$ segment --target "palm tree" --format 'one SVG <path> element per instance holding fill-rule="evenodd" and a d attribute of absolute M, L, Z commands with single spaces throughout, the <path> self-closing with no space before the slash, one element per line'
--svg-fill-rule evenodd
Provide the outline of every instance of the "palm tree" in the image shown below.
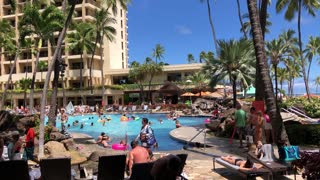
<path fill-rule="evenodd" d="M 71 22 L 73 13 L 74 13 L 75 6 L 77 3 L 83 1 L 81 0 L 70 0 L 68 1 L 71 5 L 68 15 L 65 21 L 64 26 L 62 30 L 59 35 L 58 39 L 57 46 L 52 57 L 52 61 L 50 65 L 49 64 L 48 69 L 46 77 L 42 94 L 42 97 L 46 97 L 48 89 L 48 85 L 50 81 L 51 74 L 54 66 L 59 54 L 61 51 L 63 41 L 66 34 L 66 32 Z M 44 157 L 44 128 L 45 112 L 46 98 L 42 98 L 41 100 L 40 115 L 39 137 L 39 153 L 38 158 L 40 158 Z"/>
<path fill-rule="evenodd" d="M 301 14 L 302 8 L 306 9 L 308 13 L 312 16 L 316 15 L 315 11 L 320 8 L 320 2 L 317 0 L 277 0 L 276 7 L 277 14 L 278 13 L 286 8 L 285 13 L 285 19 L 289 21 L 293 20 L 295 16 L 296 13 L 298 13 L 298 29 L 299 45 L 300 59 L 302 62 L 302 72 L 306 90 L 309 102 L 310 100 L 310 93 L 307 74 L 305 67 L 306 62 L 303 56 L 302 42 L 301 27 Z"/>
<path fill-rule="evenodd" d="M 242 18 L 246 20 L 243 24 L 243 27 L 241 27 L 240 31 L 247 33 L 249 32 L 250 36 L 252 36 L 252 31 L 250 22 L 249 15 L 250 14 L 246 13 L 242 15 Z M 268 13 L 266 16 L 265 34 L 266 33 L 270 33 L 270 31 L 269 27 L 271 27 L 272 23 L 272 22 L 268 20 L 270 16 Z"/>
<path fill-rule="evenodd" d="M 163 71 L 163 63 L 158 63 L 158 64 L 153 61 L 149 62 L 145 62 L 145 73 L 148 74 L 149 78 L 148 80 L 149 90 L 149 102 L 153 102 L 152 101 L 151 84 L 154 77 L 157 75 L 161 74 Z"/>
<path fill-rule="evenodd" d="M 159 62 L 157 61 L 162 59 L 165 52 L 165 50 L 163 46 L 160 45 L 162 44 L 156 44 L 156 46 L 153 50 L 153 54 L 151 55 L 157 60 L 154 62 L 158 63 Z"/>
<path fill-rule="evenodd" d="M 93 83 L 92 74 L 93 60 L 96 49 L 98 42 L 100 45 L 100 47 L 103 47 L 103 38 L 106 37 L 111 43 L 114 39 L 114 35 L 116 34 L 116 30 L 110 25 L 116 23 L 115 19 L 110 17 L 110 14 L 107 9 L 101 8 L 101 10 L 96 10 L 95 12 L 95 16 L 96 20 L 94 24 L 95 26 L 95 37 L 96 37 L 94 46 L 93 47 L 92 55 L 90 63 L 90 80 L 91 94 L 93 94 Z M 101 75 L 102 95 L 102 100 L 103 102 L 104 94 L 104 75 L 103 66 L 104 62 L 103 57 L 103 52 L 104 51 L 100 50 L 100 59 Z"/>
<path fill-rule="evenodd" d="M 255 71 L 254 64 L 254 52 L 252 44 L 249 40 L 242 39 L 238 41 L 233 40 L 227 41 L 218 41 L 220 52 L 219 51 L 220 56 L 216 58 L 210 59 L 208 60 L 203 68 L 207 73 L 211 75 L 210 80 L 210 86 L 213 87 L 222 80 L 227 77 L 231 83 L 233 88 L 233 104 L 235 108 L 237 101 L 237 93 L 236 95 L 237 89 L 237 82 L 243 82 L 244 86 L 249 86 L 249 81 L 251 82 L 254 78 Z"/>
<path fill-rule="evenodd" d="M 15 37 L 15 30 L 7 20 L 0 20 L 0 49 L 4 48 L 4 53 L 6 53 L 8 55 L 15 55 L 15 57 L 13 62 L 12 65 L 10 60 L 10 71 L 8 79 L 6 83 L 4 91 L 3 91 L 0 103 L 0 111 L 3 107 L 4 103 L 6 99 L 6 94 L 9 87 L 10 82 L 12 79 L 12 74 L 14 71 L 18 55 L 19 55 L 19 49 L 20 43 L 16 43 L 14 39 Z"/>
<path fill-rule="evenodd" d="M 146 71 L 145 64 L 143 65 L 139 65 L 141 64 L 137 62 L 132 64 L 131 63 L 131 68 L 130 68 L 128 76 L 130 79 L 138 84 L 140 91 L 140 102 L 144 102 L 144 88 L 143 84 L 146 77 L 145 74 Z"/>
<path fill-rule="evenodd" d="M 284 43 L 281 38 L 277 39 L 273 39 L 272 41 L 268 42 L 266 46 L 267 48 L 267 54 L 270 58 L 271 63 L 273 67 L 275 75 L 275 86 L 276 92 L 278 91 L 278 87 L 277 74 L 278 65 L 284 54 L 287 50 L 287 46 Z M 276 98 L 276 103 L 277 101 L 277 95 Z"/>
<path fill-rule="evenodd" d="M 35 64 L 33 72 L 31 87 L 29 100 L 30 104 L 30 109 L 33 109 L 34 105 L 34 93 L 36 74 L 37 72 L 40 54 L 40 49 L 42 46 L 42 41 L 47 41 L 53 44 L 54 42 L 54 32 L 59 31 L 63 28 L 63 22 L 64 16 L 62 12 L 58 8 L 54 6 L 49 6 L 45 8 L 41 13 L 39 7 L 35 5 L 28 4 L 24 9 L 24 13 L 20 22 L 19 23 L 19 29 L 21 29 L 21 34 L 20 32 L 21 39 L 25 39 L 25 37 L 30 36 L 36 36 L 40 37 L 36 39 L 37 52 L 36 57 Z M 42 71 L 41 73 L 41 80 L 42 78 Z"/>
<path fill-rule="evenodd" d="M 207 5 L 208 15 L 210 25 L 213 37 L 213 41 L 215 46 L 216 53 L 218 54 L 218 44 L 216 36 L 215 29 L 214 27 L 211 13 L 210 0 L 200 0 L 201 4 L 202 3 L 206 2 Z"/>
<path fill-rule="evenodd" d="M 187 56 L 187 60 L 189 64 L 196 62 L 195 61 L 194 56 L 192 54 L 188 54 Z"/>
<path fill-rule="evenodd" d="M 245 31 L 244 26 L 244 25 L 241 14 L 240 0 L 236 0 L 237 2 L 237 7 L 239 20 L 241 27 L 240 31 L 242 31 L 244 35 L 244 38 L 247 39 L 247 31 Z"/>
<path fill-rule="evenodd" d="M 320 84 L 320 76 L 318 76 L 318 78 L 317 76 L 315 80 L 316 90 L 316 95 L 318 92 L 318 87 Z"/>
<path fill-rule="evenodd" d="M 78 50 L 80 53 L 80 60 L 81 58 L 80 67 L 80 85 L 79 90 L 81 94 L 82 102 L 83 103 L 84 102 L 82 93 L 83 81 L 83 75 L 82 73 L 84 61 L 83 58 L 83 53 L 86 52 L 93 52 L 93 48 L 94 46 L 93 41 L 94 35 L 93 37 L 93 32 L 94 28 L 93 28 L 92 24 L 91 24 L 84 22 L 80 22 L 82 23 L 76 25 L 75 28 L 75 32 L 68 34 L 68 38 L 69 48 L 72 50 Z"/>
<path fill-rule="evenodd" d="M 44 61 L 39 61 L 37 65 L 37 70 L 41 72 L 41 82 L 43 78 L 42 79 L 43 75 L 43 72 L 47 70 L 48 66 L 48 63 Z"/>
<path fill-rule="evenodd" d="M 202 91 L 208 87 L 209 81 L 210 80 L 208 74 L 206 73 L 201 72 L 197 72 L 195 73 L 190 76 L 188 76 L 188 80 L 190 80 L 195 87 L 200 93 L 200 97 L 201 95 L 201 91 Z"/>
<path fill-rule="evenodd" d="M 207 58 L 207 53 L 205 51 L 201 51 L 199 57 L 199 63 L 203 63 Z"/>
<path fill-rule="evenodd" d="M 32 79 L 28 78 L 24 78 L 18 81 L 18 83 L 19 87 L 23 90 L 24 94 L 24 107 L 27 107 L 27 103 L 26 105 L 27 99 L 26 101 L 27 97 L 27 91 L 30 87 L 31 85 Z"/>
<path fill-rule="evenodd" d="M 247 0 L 248 9 L 252 30 L 255 53 L 257 62 L 259 65 L 262 78 L 262 82 L 264 85 L 266 104 L 267 108 L 269 111 L 269 115 L 271 120 L 272 126 L 273 131 L 276 138 L 276 142 L 280 147 L 281 141 L 284 142 L 289 143 L 289 141 L 284 127 L 283 122 L 279 109 L 277 109 L 271 80 L 267 63 L 267 59 L 265 49 L 263 36 L 259 20 L 259 15 L 257 7 L 256 0 Z"/>
<path fill-rule="evenodd" d="M 308 60 L 307 79 L 307 82 L 309 82 L 309 77 L 312 61 L 314 57 L 318 54 L 319 54 L 320 50 L 320 37 L 316 37 L 310 36 L 309 39 L 309 41 L 307 45 L 306 46 L 306 50 L 305 48 L 306 54 L 306 56 Z"/>
<path fill-rule="evenodd" d="M 277 79 L 279 80 L 280 86 L 280 91 L 283 91 L 283 87 L 282 89 L 284 81 L 288 81 L 289 79 L 289 73 L 286 68 L 277 68 Z"/>

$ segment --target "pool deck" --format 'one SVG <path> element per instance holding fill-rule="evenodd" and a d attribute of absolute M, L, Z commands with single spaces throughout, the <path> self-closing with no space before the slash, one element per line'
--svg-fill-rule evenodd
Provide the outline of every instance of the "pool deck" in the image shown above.
<path fill-rule="evenodd" d="M 204 138 L 205 130 L 202 131 L 203 127 L 180 127 L 182 128 L 175 129 L 170 132 L 170 136 L 174 139 L 186 143 L 192 139 L 195 135 L 199 133 L 199 135 L 191 142 L 198 142 L 203 145 L 204 139 L 207 146 L 198 148 L 190 146 L 194 143 L 189 143 L 188 148 L 174 151 L 156 152 L 154 153 L 187 153 L 188 155 L 184 171 L 190 180 L 201 180 L 224 179 L 238 179 L 240 178 L 237 174 L 232 172 L 220 165 L 216 163 L 216 170 L 213 170 L 213 157 L 227 155 L 232 155 L 239 156 L 245 159 L 247 151 L 243 148 L 239 148 L 239 140 L 234 140 L 232 144 L 229 143 L 229 139 L 224 138 L 220 138 L 214 137 L 206 133 L 206 138 Z M 114 151 L 108 148 L 106 149 L 92 143 L 94 140 L 90 136 L 82 134 L 77 133 L 73 133 L 73 137 L 79 146 L 81 150 L 79 150 L 89 157 L 90 154 L 95 151 L 106 151 L 110 154 L 116 154 L 123 153 L 125 152 Z M 276 179 L 294 179 L 294 175 L 280 175 L 282 176 L 276 177 Z M 295 179 L 302 179 L 301 175 L 297 175 Z M 258 177 L 257 179 L 263 179 Z M 161 142 L 158 143 L 161 145 Z"/>

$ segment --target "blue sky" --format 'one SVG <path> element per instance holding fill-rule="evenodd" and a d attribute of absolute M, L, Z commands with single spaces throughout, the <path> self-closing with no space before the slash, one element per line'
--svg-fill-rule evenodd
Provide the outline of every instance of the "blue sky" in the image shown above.
<path fill-rule="evenodd" d="M 129 58 L 129 62 L 135 60 L 141 62 L 147 57 L 152 55 L 152 50 L 158 42 L 165 48 L 165 52 L 163 61 L 170 64 L 182 64 L 187 63 L 187 54 L 192 53 L 197 60 L 201 51 L 214 51 L 214 46 L 212 38 L 211 30 L 209 25 L 207 8 L 206 4 L 200 2 L 200 0 L 133 0 L 128 9 Z M 216 30 L 217 39 L 239 39 L 242 35 L 240 32 L 240 25 L 237 13 L 236 0 L 216 0 L 212 8 L 213 20 Z M 277 37 L 284 30 L 290 28 L 297 31 L 297 17 L 291 22 L 285 21 L 283 13 L 276 14 L 275 9 L 276 0 L 272 3 L 268 10 L 273 24 L 270 28 L 271 33 L 266 34 L 266 39 L 269 40 Z M 304 13 L 302 15 L 302 29 L 303 41 L 307 42 L 309 35 L 319 36 L 320 20 L 319 16 L 314 18 Z M 310 82 L 316 77 L 320 75 L 316 70 L 320 66 L 314 63 L 312 69 Z M 242 14 L 247 12 L 247 5 L 245 0 L 240 0 Z"/>

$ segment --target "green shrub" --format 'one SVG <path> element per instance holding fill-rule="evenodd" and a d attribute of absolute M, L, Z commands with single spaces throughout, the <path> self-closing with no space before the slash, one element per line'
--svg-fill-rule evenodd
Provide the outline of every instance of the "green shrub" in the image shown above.
<path fill-rule="evenodd" d="M 286 109 L 292 106 L 298 107 L 300 109 L 304 111 L 310 117 L 315 118 L 319 118 L 320 116 L 320 99 L 318 98 L 311 98 L 311 99 L 310 103 L 307 98 L 303 97 L 295 97 L 297 98 L 293 98 L 287 99 L 287 100 L 280 103 L 280 108 L 284 108 Z"/>
<path fill-rule="evenodd" d="M 320 145 L 320 124 L 306 124 L 304 125 L 297 124 L 293 125 L 286 125 L 286 131 L 287 133 L 291 144 L 296 145 Z"/>

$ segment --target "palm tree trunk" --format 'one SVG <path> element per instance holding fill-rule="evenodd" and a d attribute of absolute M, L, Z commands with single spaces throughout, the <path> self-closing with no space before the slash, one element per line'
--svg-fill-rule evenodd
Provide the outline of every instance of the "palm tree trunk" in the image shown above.
<path fill-rule="evenodd" d="M 242 31 L 244 35 L 245 39 L 247 39 L 247 35 L 245 29 L 244 31 L 244 27 L 241 14 L 240 1 L 241 0 L 236 0 L 237 2 L 238 15 L 241 27 Z"/>
<path fill-rule="evenodd" d="M 39 62 L 40 50 L 38 49 L 36 56 L 35 66 L 32 77 L 31 87 L 30 91 L 30 95 L 29 100 L 30 104 L 29 108 L 30 106 L 31 113 L 33 113 L 34 101 L 34 94 L 35 82 L 37 70 L 38 64 Z"/>
<path fill-rule="evenodd" d="M 310 97 L 310 93 L 309 89 L 308 80 L 305 67 L 305 61 L 303 57 L 302 47 L 301 30 L 301 12 L 302 0 L 299 0 L 298 3 L 298 32 L 299 42 L 299 46 L 300 58 L 302 62 L 301 65 L 302 63 L 302 72 L 305 85 L 306 91 L 307 96 L 309 101 L 311 101 Z"/>
<path fill-rule="evenodd" d="M 104 71 L 104 63 L 103 52 L 104 51 L 100 50 L 100 57 L 101 73 L 101 86 L 102 84 L 101 97 L 103 103 L 104 101 L 104 105 L 106 105 L 105 101 L 104 100 L 105 88 Z M 103 47 L 102 44 L 103 44 L 103 40 L 102 37 L 104 36 L 100 37 L 100 46 Z"/>
<path fill-rule="evenodd" d="M 72 17 L 75 7 L 76 3 L 74 2 L 71 6 L 64 26 L 60 34 L 58 39 L 57 48 L 56 48 L 52 58 L 52 62 L 48 68 L 48 69 L 44 86 L 42 94 L 42 97 L 46 97 L 48 89 L 48 85 L 50 81 L 51 72 L 52 72 L 54 66 L 54 62 L 55 62 L 61 49 L 63 40 L 66 34 L 67 29 L 69 26 L 71 22 Z M 42 98 L 41 101 L 40 117 L 39 136 L 39 153 L 38 158 L 43 158 L 44 156 L 44 124 L 45 114 L 46 98 Z"/>
<path fill-rule="evenodd" d="M 278 81 L 277 77 L 278 79 L 277 74 L 277 65 L 275 64 L 272 66 L 274 67 L 275 75 L 275 88 L 276 92 L 275 95 L 276 93 L 275 99 L 277 110 L 278 108 Z"/>
<path fill-rule="evenodd" d="M 96 32 L 97 36 L 95 42 L 92 52 L 92 55 L 90 63 L 90 67 L 89 72 L 90 70 L 89 74 L 90 72 L 90 86 L 91 94 L 93 94 L 93 86 L 92 71 L 93 61 L 97 45 L 98 41 L 99 41 L 99 37 L 98 32 Z M 102 100 L 103 102 L 103 98 L 102 96 Z"/>
<path fill-rule="evenodd" d="M 247 0 L 249 14 L 253 35 L 253 39 L 256 57 L 258 63 L 261 70 L 262 79 L 262 83 L 263 83 L 265 88 L 266 102 L 267 108 L 269 111 L 269 115 L 271 120 L 272 126 L 276 140 L 277 145 L 280 146 L 282 142 L 289 143 L 289 140 L 286 133 L 283 122 L 282 118 L 279 111 L 276 107 L 276 105 L 271 79 L 269 74 L 269 70 L 267 64 L 267 60 L 265 50 L 264 41 L 259 20 L 259 16 L 256 3 L 256 0 Z"/>
<path fill-rule="evenodd" d="M 4 103 L 6 99 L 7 89 L 8 91 L 10 81 L 12 80 L 12 76 L 14 69 L 16 66 L 16 62 L 19 55 L 20 47 L 20 43 L 18 43 L 17 48 L 17 52 L 16 50 L 15 57 L 13 63 L 10 68 L 10 73 L 8 77 L 7 84 L 6 82 L 5 88 L 2 94 L 2 99 L 0 103 L 0 110 L 2 110 L 4 105 Z"/>
<path fill-rule="evenodd" d="M 52 87 L 53 90 L 52 91 L 51 99 L 50 108 L 48 115 L 48 124 L 54 126 L 56 126 L 57 107 L 57 102 L 58 86 L 59 76 L 60 68 L 60 64 L 59 60 L 57 60 L 55 61 L 54 70 L 54 75 Z M 59 51 L 59 56 L 61 56 L 61 54 Z"/>
<path fill-rule="evenodd" d="M 82 85 L 83 81 L 83 74 L 82 76 L 83 69 L 83 65 L 82 67 L 83 61 L 83 52 L 81 51 L 80 57 L 81 61 L 80 66 L 80 85 L 79 90 L 81 98 L 81 104 L 85 103 L 84 102 L 82 92 L 83 83 Z"/>
<path fill-rule="evenodd" d="M 209 20 L 212 32 L 214 44 L 215 45 L 216 55 L 218 55 L 218 45 L 216 35 L 215 30 L 212 19 L 211 12 L 210 4 L 210 0 L 207 0 L 207 5 Z"/>
<path fill-rule="evenodd" d="M 263 38 L 264 39 L 265 39 L 266 23 L 267 18 L 267 14 L 268 0 L 263 0 L 261 3 L 260 10 L 259 14 L 261 27 Z"/>
<path fill-rule="evenodd" d="M 237 78 L 235 77 L 231 77 L 233 92 L 233 106 L 235 109 L 237 102 L 237 93 L 236 84 L 236 80 Z"/>

